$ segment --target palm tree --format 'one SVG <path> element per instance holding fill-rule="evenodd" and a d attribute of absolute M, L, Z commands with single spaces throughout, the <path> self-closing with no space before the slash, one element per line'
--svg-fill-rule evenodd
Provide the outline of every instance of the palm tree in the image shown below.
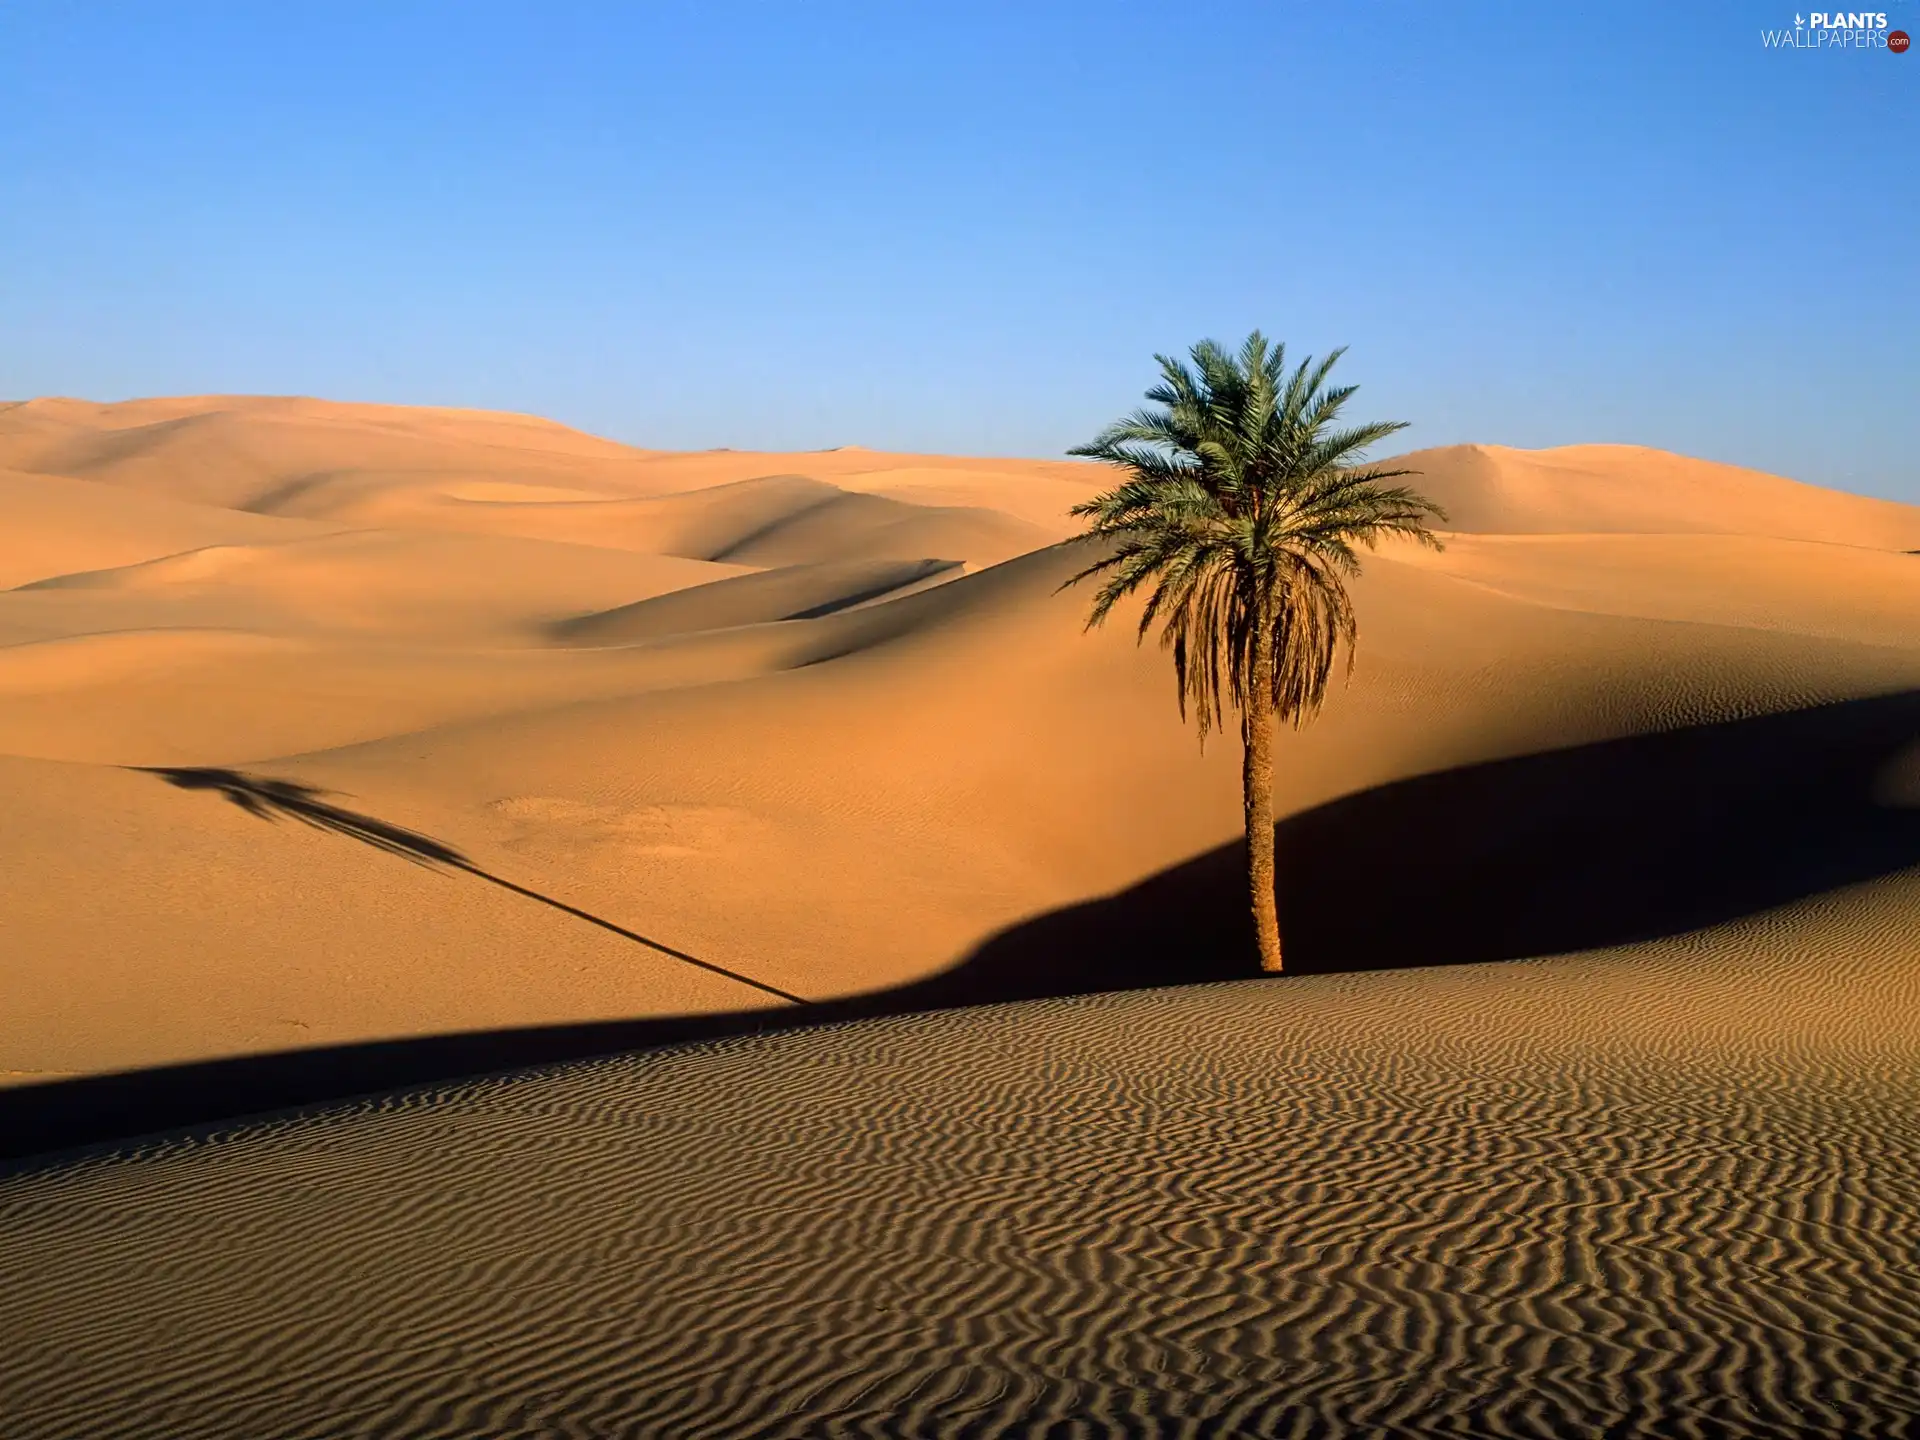
<path fill-rule="evenodd" d="M 1387 483 L 1416 472 L 1366 466 L 1363 453 L 1406 422 L 1338 426 L 1341 410 L 1356 387 L 1326 385 L 1342 349 L 1286 372 L 1284 350 L 1255 330 L 1235 356 L 1210 340 L 1191 347 L 1191 363 L 1156 355 L 1163 378 L 1145 397 L 1159 408 L 1140 409 L 1069 453 L 1109 463 L 1126 472 L 1123 483 L 1073 510 L 1089 522 L 1085 535 L 1112 541 L 1108 554 L 1065 583 L 1102 576 L 1087 625 L 1099 626 L 1122 597 L 1148 590 L 1137 639 L 1162 619 L 1161 644 L 1172 651 L 1182 717 L 1193 707 L 1203 747 L 1209 730 L 1222 727 L 1225 704 L 1239 711 L 1244 748 L 1243 778 L 1250 900 L 1263 971 L 1283 969 L 1275 895 L 1272 771 L 1276 720 L 1301 726 L 1318 712 L 1337 653 L 1344 644 L 1349 673 L 1358 629 L 1345 581 L 1361 571 L 1356 546 L 1371 548 L 1386 534 L 1440 548 L 1426 521 L 1446 518 L 1439 507 L 1413 489 Z"/>

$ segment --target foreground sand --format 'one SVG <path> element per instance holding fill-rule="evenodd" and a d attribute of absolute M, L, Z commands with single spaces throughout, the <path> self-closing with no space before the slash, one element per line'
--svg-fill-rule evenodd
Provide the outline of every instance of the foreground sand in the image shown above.
<path fill-rule="evenodd" d="M 1555 961 L 1206 986 L 956 1011 L 656 1053 L 426 1091 L 1 1179 L 0 1400 L 10 1436 L 950 1436 L 1105 1434 L 1220 1436 L 1895 1436 L 1920 1412 L 1920 974 L 1902 951 L 1920 888 L 1904 876 L 1685 939 Z"/>
<path fill-rule="evenodd" d="M 1360 585 L 1361 665 L 1318 724 L 1280 744 L 1280 910 L 1297 979 L 1223 984 L 1250 965 L 1236 859 L 1238 756 L 1180 725 L 1164 660 L 1120 628 L 1083 637 L 1067 508 L 1100 482 L 1078 465 L 874 455 L 655 455 L 519 417 L 221 399 L 0 409 L 0 916 L 0 1154 L 0 1389 L 7 1435 L 1082 1434 L 1900 1435 L 1919 1406 L 1920 1207 L 1920 511 L 1631 447 L 1455 448 L 1410 457 L 1457 526 L 1445 553 L 1384 552 Z M 450 1078 L 527 1059 L 630 1047 L 710 1022 L 756 1026 L 995 998 L 1026 1003 L 836 1024 L 472 1082 Z M 401 1083 L 435 1084 L 303 1115 L 59 1157 L 26 1152 Z"/>

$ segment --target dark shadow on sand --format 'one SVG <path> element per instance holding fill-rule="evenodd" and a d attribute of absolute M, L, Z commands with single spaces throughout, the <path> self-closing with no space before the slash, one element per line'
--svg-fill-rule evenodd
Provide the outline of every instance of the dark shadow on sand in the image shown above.
<path fill-rule="evenodd" d="M 1919 691 L 1602 742 L 1423 775 L 1348 796 L 1284 820 L 1277 828 L 1277 901 L 1289 973 L 1306 975 L 1508 960 L 1639 942 L 1716 924 L 1920 864 L 1920 810 L 1876 801 L 1876 781 L 1900 752 L 1920 742 Z M 1253 934 L 1245 903 L 1241 851 L 1235 843 L 1190 860 L 1118 894 L 1042 916 L 991 939 L 967 962 L 990 973 L 1030 975 L 1038 985 L 1059 984 L 1105 954 L 1119 986 L 1252 972 Z"/>
<path fill-rule="evenodd" d="M 271 821 L 285 818 L 355 840 L 417 864 L 454 869 L 574 917 L 691 966 L 713 973 L 792 1005 L 804 1003 L 799 996 L 658 942 L 593 914 L 484 870 L 455 848 L 424 834 L 341 807 L 324 798 L 327 792 L 296 782 L 253 776 L 229 769 L 205 767 L 138 767 L 180 789 L 212 791 L 254 816 Z"/>
<path fill-rule="evenodd" d="M 1279 825 L 1279 904 L 1290 972 L 1308 974 L 1506 960 L 1652 939 L 1713 924 L 1920 864 L 1920 810 L 1878 803 L 1874 786 L 1898 754 L 1920 740 L 1920 690 L 1565 749 L 1427 775 L 1339 799 Z M 653 1018 L 446 1035 L 242 1057 L 0 1090 L 0 1157 L 19 1157 L 490 1072 L 663 1045 L 954 1006 L 1256 976 L 1237 843 L 1223 846 L 1114 895 L 1040 916 L 995 935 L 954 968 L 926 981 L 863 997 L 715 1015 Z M 158 771 L 172 785 L 215 791 L 259 815 L 293 817 L 419 862 L 458 868 L 687 962 L 761 985 L 487 873 L 441 842 L 334 806 L 306 788 L 222 770 Z"/>

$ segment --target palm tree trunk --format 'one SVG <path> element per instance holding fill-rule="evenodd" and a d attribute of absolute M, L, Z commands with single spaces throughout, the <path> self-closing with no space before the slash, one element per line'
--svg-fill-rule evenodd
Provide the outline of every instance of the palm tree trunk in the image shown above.
<path fill-rule="evenodd" d="M 1250 900 L 1262 971 L 1280 974 L 1283 962 L 1277 915 L 1272 781 L 1275 714 L 1271 699 L 1274 662 L 1269 635 L 1256 637 L 1247 704 L 1243 717 L 1244 764 L 1243 781 Z"/>

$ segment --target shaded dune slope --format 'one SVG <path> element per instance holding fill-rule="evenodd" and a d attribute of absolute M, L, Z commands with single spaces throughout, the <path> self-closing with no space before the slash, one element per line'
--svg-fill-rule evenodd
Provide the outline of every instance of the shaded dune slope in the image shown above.
<path fill-rule="evenodd" d="M 852 559 L 941 559 L 989 565 L 1047 544 L 1055 537 L 1033 525 L 996 512 L 972 507 L 930 507 L 842 489 L 802 475 L 770 475 L 655 498 L 578 507 L 571 505 L 514 506 L 517 516 L 537 511 L 543 519 L 579 508 L 597 543 L 655 553 L 765 568 Z"/>
<path fill-rule="evenodd" d="M 1425 965 L 1479 963 L 1635 944 L 1704 929 L 1920 866 L 1920 690 L 1901 693 L 1623 738 L 1430 773 L 1352 794 L 1294 815 L 1275 828 L 1282 865 L 1276 889 L 1290 970 L 1305 974 L 1403 968 L 1414 955 Z M 1173 955 L 1199 978 L 1243 975 L 1253 946 L 1241 847 L 1230 843 L 1116 894 L 1019 925 L 987 942 L 968 963 L 981 972 L 1020 978 L 1036 994 L 1070 991 L 1074 957 L 1099 956 L 1114 978 L 1147 985 L 1174 982 Z"/>
<path fill-rule="evenodd" d="M 837 562 L 795 565 L 714 582 L 561 622 L 552 627 L 555 638 L 574 645 L 609 645 L 742 625 L 817 618 L 956 577 L 965 566 L 960 562 L 921 559 Z"/>

